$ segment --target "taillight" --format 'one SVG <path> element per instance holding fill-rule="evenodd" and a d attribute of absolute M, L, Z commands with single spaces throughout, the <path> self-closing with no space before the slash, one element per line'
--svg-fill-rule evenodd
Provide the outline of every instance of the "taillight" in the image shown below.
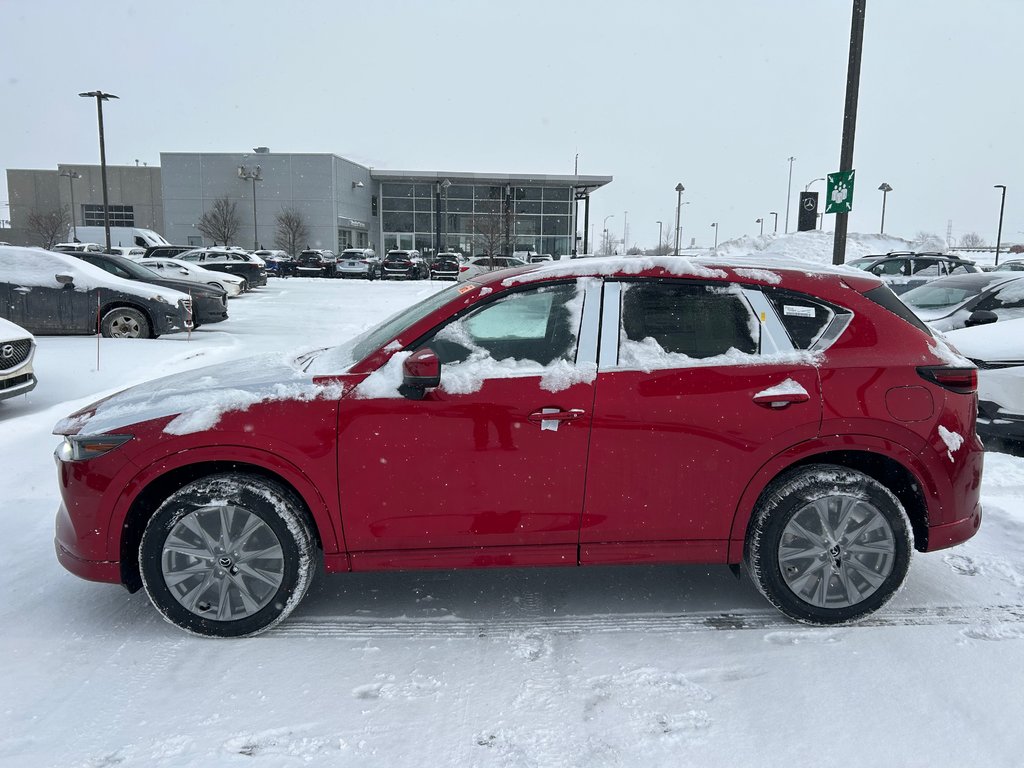
<path fill-rule="evenodd" d="M 917 371 L 921 377 L 955 393 L 970 394 L 977 392 L 977 369 L 973 367 L 968 367 L 930 366 L 931 367 L 919 367 Z"/>
<path fill-rule="evenodd" d="M 462 272 L 468 271 L 469 267 L 470 266 L 465 265 L 461 265 L 459 269 L 461 273 Z"/>

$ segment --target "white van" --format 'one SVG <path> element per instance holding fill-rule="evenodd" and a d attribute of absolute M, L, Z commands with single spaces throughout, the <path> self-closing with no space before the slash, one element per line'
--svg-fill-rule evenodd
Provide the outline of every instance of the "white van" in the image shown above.
<path fill-rule="evenodd" d="M 133 227 L 110 227 L 110 233 L 111 245 L 127 247 L 137 246 L 144 248 L 161 245 L 172 245 L 165 238 L 153 230 Z M 69 231 L 69 240 L 75 237 L 81 242 L 92 242 L 105 243 L 105 232 L 103 226 L 78 226 L 73 230 Z"/>

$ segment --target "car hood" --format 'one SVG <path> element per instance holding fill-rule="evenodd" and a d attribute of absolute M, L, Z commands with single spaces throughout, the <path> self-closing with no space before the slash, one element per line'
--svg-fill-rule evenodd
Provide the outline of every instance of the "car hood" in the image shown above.
<path fill-rule="evenodd" d="M 140 281 L 175 289 L 193 296 L 200 295 L 219 296 L 225 293 L 223 289 L 213 286 L 182 280 L 161 278 L 150 280 Z"/>
<path fill-rule="evenodd" d="M 257 403 L 275 400 L 310 400 L 319 397 L 341 397 L 342 391 L 339 384 L 320 385 L 297 365 L 295 355 L 275 353 L 200 368 L 164 377 L 132 387 L 94 403 L 59 421 L 53 429 L 55 435 L 91 435 L 114 432 L 144 421 L 173 417 L 164 428 L 165 433 L 177 435 L 211 429 L 226 412 L 245 410 Z"/>
<path fill-rule="evenodd" d="M 0 318 L 0 342 L 4 342 L 25 339 L 34 339 L 33 334 L 16 324 L 3 318 Z"/>
<path fill-rule="evenodd" d="M 1024 365 L 1024 319 L 1015 319 L 946 332 L 945 336 L 965 357 L 987 363 L 1012 363 Z"/>

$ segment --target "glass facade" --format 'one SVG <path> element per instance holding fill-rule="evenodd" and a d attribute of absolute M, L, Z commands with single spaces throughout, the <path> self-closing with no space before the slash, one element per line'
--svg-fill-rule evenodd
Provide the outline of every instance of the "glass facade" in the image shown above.
<path fill-rule="evenodd" d="M 134 209 L 133 205 L 109 205 L 110 227 L 135 227 Z M 81 204 L 82 217 L 82 226 L 104 226 L 103 204 Z"/>
<path fill-rule="evenodd" d="M 438 183 L 382 182 L 380 199 L 383 250 L 415 248 L 425 253 L 440 250 L 457 251 L 467 255 L 509 253 L 517 251 L 532 251 L 560 256 L 571 252 L 572 217 L 571 212 L 572 186 L 520 186 L 496 184 L 471 184 L 453 183 L 444 191 Z"/>

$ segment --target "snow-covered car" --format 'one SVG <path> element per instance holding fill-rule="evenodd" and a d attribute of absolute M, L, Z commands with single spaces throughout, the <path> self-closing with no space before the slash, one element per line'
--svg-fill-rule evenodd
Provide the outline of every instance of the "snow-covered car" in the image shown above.
<path fill-rule="evenodd" d="M 920 318 L 937 331 L 948 331 L 1000 321 L 1024 317 L 1024 274 L 1009 272 L 981 272 L 983 273 L 955 275 L 935 280 L 903 293 L 900 298 Z"/>
<path fill-rule="evenodd" d="M 460 253 L 453 252 L 442 252 L 428 258 L 427 261 L 431 279 L 444 279 L 457 280 L 463 261 Z"/>
<path fill-rule="evenodd" d="M 388 251 L 382 262 L 382 279 L 425 279 L 429 277 L 429 268 L 419 250 L 393 249 Z"/>
<path fill-rule="evenodd" d="M 36 385 L 36 378 L 33 372 L 32 365 L 35 349 L 35 340 L 30 332 L 10 321 L 0 318 L 0 400 L 11 398 L 31 391 Z"/>
<path fill-rule="evenodd" d="M 481 275 L 498 270 L 507 269 L 526 266 L 526 262 L 519 258 L 504 256 L 478 256 L 461 265 L 458 281 L 465 281 L 473 279 Z"/>
<path fill-rule="evenodd" d="M 190 251 L 178 254 L 175 258 L 185 261 L 196 263 L 206 268 L 235 275 L 244 279 L 243 290 L 266 285 L 267 281 L 267 270 L 263 261 L 243 250 L 235 248 L 197 248 Z"/>
<path fill-rule="evenodd" d="M 68 253 L 60 253 L 31 248 L 3 247 L 0 251 L 0 315 L 37 335 L 92 334 L 100 330 L 104 336 L 118 338 L 155 338 L 160 335 L 188 330 L 193 327 L 191 299 L 188 295 L 175 290 L 117 277 Z"/>
<path fill-rule="evenodd" d="M 998 438 L 1024 442 L 1024 317 L 997 323 L 950 331 L 945 336 L 954 347 L 978 367 L 978 410 L 977 432 L 984 438 Z"/>
<path fill-rule="evenodd" d="M 279 277 L 286 277 L 294 274 L 295 261 L 286 251 L 280 250 L 257 250 L 252 253 L 253 257 L 258 257 L 264 261 L 268 274 Z"/>
<path fill-rule="evenodd" d="M 239 637 L 275 626 L 298 604 L 315 574 L 394 569 L 679 563 L 747 564 L 747 572 L 770 602 L 795 619 L 816 624 L 848 623 L 881 608 L 904 582 L 913 551 L 937 551 L 969 539 L 980 528 L 983 449 L 975 434 L 977 370 L 936 337 L 874 276 L 773 262 L 633 257 L 535 265 L 487 274 L 434 292 L 341 346 L 234 361 L 144 383 L 84 407 L 56 425 L 61 502 L 56 521 L 56 557 L 78 577 L 144 590 L 163 617 L 194 634 Z"/>
<path fill-rule="evenodd" d="M 218 287 L 225 291 L 229 298 L 238 297 L 242 292 L 246 282 L 244 278 L 231 274 L 203 267 L 198 264 L 178 259 L 168 258 L 144 258 L 136 261 L 140 264 L 167 278 Z"/>
<path fill-rule="evenodd" d="M 370 280 L 378 279 L 382 276 L 383 268 L 381 259 L 377 257 L 373 249 L 367 248 L 350 248 L 343 250 L 339 255 L 335 267 L 336 275 L 343 278 L 358 278 Z"/>
<path fill-rule="evenodd" d="M 1024 259 L 1012 259 L 1004 262 L 994 267 L 992 271 L 999 272 L 1005 272 L 1009 271 L 1020 272 L 1024 272 Z"/>
<path fill-rule="evenodd" d="M 864 257 L 847 262 L 848 266 L 864 270 L 879 277 L 887 283 L 894 293 L 901 294 L 926 283 L 944 276 L 975 273 L 983 271 L 973 262 L 964 260 L 952 255 L 928 252 L 892 252 L 884 255 Z"/>
<path fill-rule="evenodd" d="M 65 243 L 58 243 L 52 246 L 51 250 L 57 252 L 95 252 L 100 253 L 104 251 L 104 246 L 96 243 L 67 242 Z"/>

